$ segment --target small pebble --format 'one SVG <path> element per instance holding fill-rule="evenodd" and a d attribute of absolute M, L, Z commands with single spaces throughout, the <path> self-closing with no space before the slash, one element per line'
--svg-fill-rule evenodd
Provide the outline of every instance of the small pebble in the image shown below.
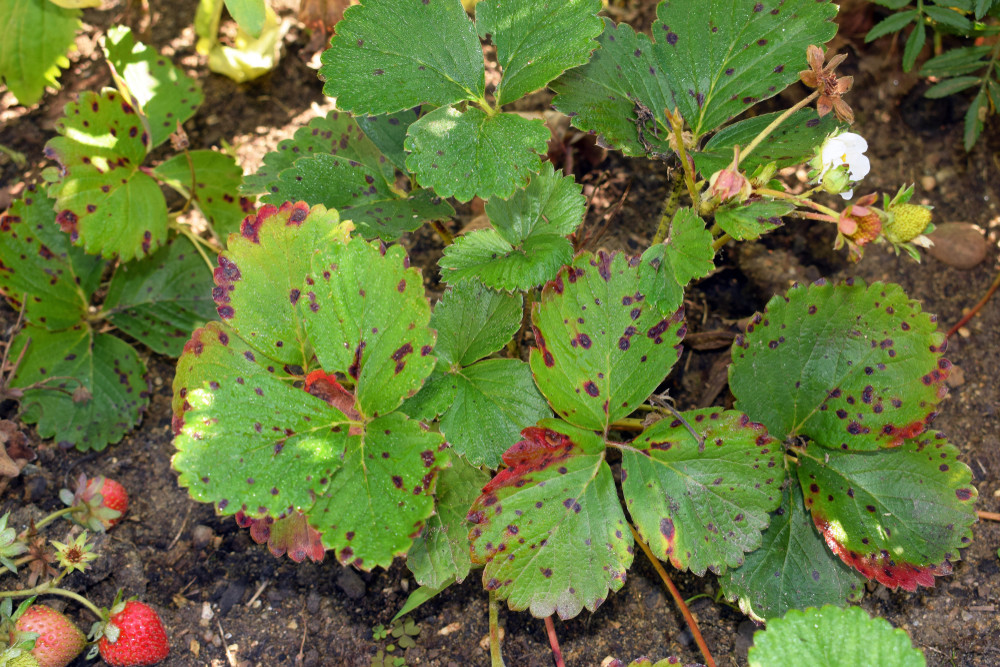
<path fill-rule="evenodd" d="M 936 186 L 937 182 L 935 178 L 929 174 L 925 176 L 921 177 L 921 185 L 923 190 L 928 192 L 933 190 Z"/>
<path fill-rule="evenodd" d="M 214 536 L 214 530 L 208 526 L 201 524 L 197 524 L 192 531 L 192 538 L 193 546 L 197 549 L 201 549 L 207 546 L 211 541 Z"/>

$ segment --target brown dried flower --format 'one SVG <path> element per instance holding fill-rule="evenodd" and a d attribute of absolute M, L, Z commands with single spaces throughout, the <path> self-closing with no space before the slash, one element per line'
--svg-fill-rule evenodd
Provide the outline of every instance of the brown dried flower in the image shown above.
<path fill-rule="evenodd" d="M 807 49 L 807 58 L 810 69 L 799 72 L 799 77 L 804 84 L 819 91 L 819 97 L 817 101 L 817 111 L 820 118 L 833 111 L 838 119 L 849 124 L 853 123 L 854 115 L 849 105 L 841 99 L 843 94 L 849 91 L 853 84 L 853 77 L 849 76 L 838 79 L 834 71 L 846 58 L 846 54 L 839 54 L 832 57 L 824 67 L 825 55 L 821 48 L 811 44 Z"/>

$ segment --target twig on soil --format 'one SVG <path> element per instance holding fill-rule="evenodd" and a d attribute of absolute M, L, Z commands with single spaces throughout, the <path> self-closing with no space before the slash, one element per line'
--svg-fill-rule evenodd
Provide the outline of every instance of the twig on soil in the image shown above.
<path fill-rule="evenodd" d="M 305 615 L 305 610 L 303 607 L 302 613 L 303 635 L 299 651 L 295 658 L 295 664 L 298 665 L 304 664 L 304 646 L 306 641 L 308 628 Z M 263 586 L 267 586 L 267 582 L 265 582 L 260 590 L 263 590 Z"/>
<path fill-rule="evenodd" d="M 967 324 L 986 304 L 1000 286 L 1000 273 L 998 273 L 983 298 L 964 315 L 946 334 L 946 338 L 950 339 L 958 330 Z"/>
<path fill-rule="evenodd" d="M 192 507 L 192 505 L 188 504 L 187 510 L 181 524 L 180 528 L 175 536 L 169 544 L 166 551 L 169 551 L 176 545 L 184 531 L 190 515 Z"/>
<path fill-rule="evenodd" d="M 976 513 L 979 519 L 983 520 L 1000 521 L 1000 513 L 994 512 L 981 511 L 977 511 Z"/>
<path fill-rule="evenodd" d="M 267 587 L 271 580 L 264 580 L 260 585 L 251 598 L 246 604 L 245 606 L 249 608 L 257 600 Z"/>
<path fill-rule="evenodd" d="M 552 616 L 547 616 L 544 620 L 547 633 L 553 655 L 553 659 L 555 663 L 556 667 L 565 667 L 565 665 L 554 626 Z"/>
<path fill-rule="evenodd" d="M 224 631 L 221 625 L 221 621 L 216 618 L 220 638 L 225 651 L 226 657 L 230 667 L 237 667 L 238 664 L 236 658 L 232 653 L 227 642 Z"/>

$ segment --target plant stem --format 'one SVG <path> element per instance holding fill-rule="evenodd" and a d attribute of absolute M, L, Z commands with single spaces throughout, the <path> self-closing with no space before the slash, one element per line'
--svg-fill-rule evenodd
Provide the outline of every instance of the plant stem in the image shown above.
<path fill-rule="evenodd" d="M 808 104 L 820 94 L 817 89 L 805 98 L 801 100 L 772 121 L 763 131 L 756 136 L 746 148 L 741 150 L 738 164 L 742 162 L 746 157 L 784 121 L 794 113 Z"/>
<path fill-rule="evenodd" d="M 171 226 L 179 233 L 190 240 L 206 264 L 210 272 L 214 272 L 215 266 L 210 260 L 202 246 L 204 244 L 217 253 L 220 252 L 210 245 L 203 239 L 182 224 L 174 222 Z"/>
<path fill-rule="evenodd" d="M 451 245 L 454 241 L 454 237 L 446 227 L 438 220 L 431 221 L 431 225 L 437 233 L 445 246 Z"/>
<path fill-rule="evenodd" d="M 71 513 L 80 508 L 76 506 L 70 506 L 54 512 L 48 515 L 35 524 L 35 530 L 39 529 L 50 523 L 60 517 Z"/>
<path fill-rule="evenodd" d="M 756 194 L 767 196 L 778 199 L 785 199 L 801 206 L 808 206 L 822 213 L 832 216 L 835 220 L 839 220 L 840 213 L 830 208 L 806 198 L 780 191 L 763 188 L 755 189 Z"/>
<path fill-rule="evenodd" d="M 720 250 L 725 244 L 729 242 L 732 238 L 728 233 L 724 233 L 718 238 L 713 241 L 713 249 L 716 251 Z"/>
<path fill-rule="evenodd" d="M 498 620 L 498 602 L 494 591 L 489 591 L 489 631 L 490 641 L 491 667 L 505 667 L 501 652 L 500 644 Z"/>
<path fill-rule="evenodd" d="M 550 644 L 553 654 L 553 659 L 556 667 L 565 667 L 565 665 L 554 626 L 552 616 L 547 616 L 544 620 L 547 633 Z"/>
<path fill-rule="evenodd" d="M 633 525 L 629 522 L 629 526 L 635 540 L 639 545 L 665 584 L 688 625 L 691 631 L 692 635 L 704 658 L 706 667 L 716 667 L 716 664 L 704 640 L 696 621 L 687 606 L 682 596 L 659 561 L 641 537 Z"/>
<path fill-rule="evenodd" d="M 650 246 L 660 244 L 666 237 L 671 225 L 674 216 L 678 208 L 680 195 L 684 186 L 684 179 L 680 178 L 675 178 L 672 184 L 671 191 L 665 203 L 658 227 Z"/>
<path fill-rule="evenodd" d="M 671 123 L 675 138 L 678 156 L 680 157 L 684 175 L 684 181 L 687 187 L 692 203 L 697 203 L 699 200 L 698 191 L 695 185 L 694 176 L 683 141 L 682 130 L 682 123 L 679 114 L 675 111 L 673 116 L 674 120 Z"/>
<path fill-rule="evenodd" d="M 641 431 L 645 428 L 642 420 L 633 418 L 623 418 L 612 423 L 609 427 L 610 430 L 637 431 Z"/>
<path fill-rule="evenodd" d="M 62 596 L 75 600 L 87 608 L 99 619 L 103 620 L 103 616 L 100 609 L 84 597 L 72 591 L 65 589 L 52 586 L 52 582 L 47 582 L 30 589 L 5 591 L 0 591 L 0 598 L 12 598 L 29 597 L 35 595 L 47 595 L 49 594 Z"/>
<path fill-rule="evenodd" d="M 997 290 L 1000 286 L 1000 273 L 998 273 L 982 299 L 951 328 L 946 334 L 946 338 L 951 338 L 957 331 L 971 320 L 985 305 Z"/>
<path fill-rule="evenodd" d="M 992 512 L 980 511 L 975 512 L 979 518 L 983 520 L 1000 521 L 1000 513 Z"/>

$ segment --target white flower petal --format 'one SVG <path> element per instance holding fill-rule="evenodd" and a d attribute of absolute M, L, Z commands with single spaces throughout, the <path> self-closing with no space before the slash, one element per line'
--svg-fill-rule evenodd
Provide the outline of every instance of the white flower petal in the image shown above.
<path fill-rule="evenodd" d="M 849 200 L 852 198 L 853 194 L 853 190 L 849 190 L 841 193 L 840 194 L 845 200 Z"/>

